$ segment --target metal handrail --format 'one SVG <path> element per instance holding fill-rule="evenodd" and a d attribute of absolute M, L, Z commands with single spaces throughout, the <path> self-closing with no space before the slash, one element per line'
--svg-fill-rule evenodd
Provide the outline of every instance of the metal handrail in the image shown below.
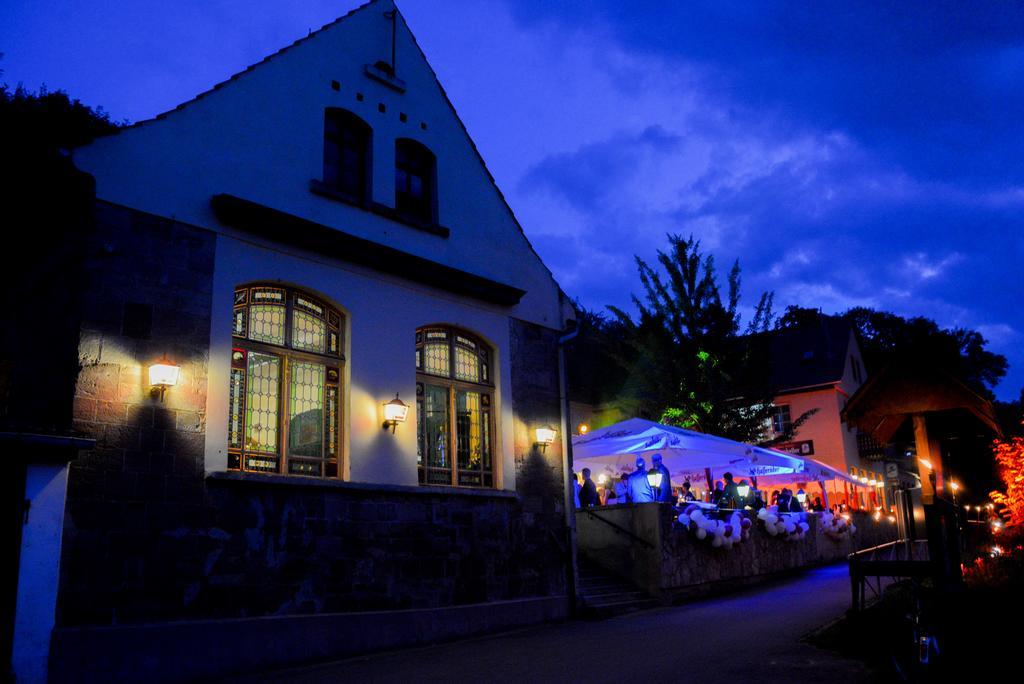
<path fill-rule="evenodd" d="M 592 518 L 600 521 L 632 539 L 652 549 L 656 548 L 654 544 L 649 541 L 644 539 L 627 529 L 615 523 L 600 516 L 596 515 L 595 511 L 588 508 L 581 508 L 576 511 L 586 513 Z"/>

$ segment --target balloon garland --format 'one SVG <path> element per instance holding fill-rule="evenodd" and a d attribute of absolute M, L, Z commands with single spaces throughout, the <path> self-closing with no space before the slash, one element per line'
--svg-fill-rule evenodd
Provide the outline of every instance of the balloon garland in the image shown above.
<path fill-rule="evenodd" d="M 840 541 L 846 537 L 856 533 L 856 526 L 845 518 L 841 516 L 836 516 L 829 512 L 824 512 L 821 517 L 822 530 L 829 538 L 835 541 Z"/>
<path fill-rule="evenodd" d="M 736 544 L 748 539 L 750 535 L 751 521 L 737 512 L 733 513 L 728 522 L 707 517 L 699 507 L 691 504 L 678 517 L 679 523 L 685 527 L 699 540 L 709 540 L 713 548 L 731 549 Z"/>
<path fill-rule="evenodd" d="M 771 537 L 778 536 L 787 541 L 798 541 L 804 538 L 809 529 L 809 523 L 800 520 L 800 513 L 778 513 L 776 505 L 769 508 L 762 508 L 758 511 L 757 518 L 763 522 L 765 529 Z"/>

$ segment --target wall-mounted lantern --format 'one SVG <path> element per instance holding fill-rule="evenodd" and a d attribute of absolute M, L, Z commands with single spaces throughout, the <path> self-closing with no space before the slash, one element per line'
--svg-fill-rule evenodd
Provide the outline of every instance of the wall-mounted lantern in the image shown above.
<path fill-rule="evenodd" d="M 149 383 L 155 396 L 157 393 L 162 402 L 167 388 L 175 386 L 179 380 L 180 368 L 172 364 L 165 357 L 158 363 L 150 365 L 148 370 L 149 378 Z"/>
<path fill-rule="evenodd" d="M 652 466 L 652 468 L 646 473 L 647 480 L 652 489 L 656 490 L 660 488 L 662 482 L 663 476 L 662 472 L 658 469 Z"/>
<path fill-rule="evenodd" d="M 535 433 L 537 446 L 542 452 L 546 450 L 547 446 L 553 443 L 557 434 L 555 429 L 549 426 L 544 426 L 536 429 Z"/>
<path fill-rule="evenodd" d="M 796 496 L 797 499 L 800 504 L 805 504 L 807 496 L 803 489 L 798 489 Z"/>
<path fill-rule="evenodd" d="M 749 495 L 751 487 L 744 479 L 737 487 L 737 492 L 740 497 L 745 499 Z"/>
<path fill-rule="evenodd" d="M 383 429 L 390 429 L 394 434 L 397 424 L 406 422 L 409 406 L 399 399 L 399 393 L 396 393 L 395 398 L 384 404 L 384 418 Z"/>

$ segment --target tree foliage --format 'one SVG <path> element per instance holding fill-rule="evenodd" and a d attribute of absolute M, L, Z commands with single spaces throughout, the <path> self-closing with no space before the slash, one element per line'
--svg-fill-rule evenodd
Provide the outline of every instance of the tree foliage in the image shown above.
<path fill-rule="evenodd" d="M 1016 436 L 1006 440 L 996 440 L 993 445 L 993 452 L 1005 491 L 992 493 L 993 500 L 998 504 L 1005 507 L 1009 513 L 1009 519 L 1008 524 L 1012 526 L 1024 526 L 1024 437 Z"/>
<path fill-rule="evenodd" d="M 0 133 L 3 137 L 6 149 L 24 150 L 34 155 L 47 157 L 66 153 L 73 148 L 83 145 L 100 136 L 112 133 L 124 124 L 111 121 L 109 115 L 100 108 L 94 109 L 69 96 L 63 91 L 49 91 L 45 86 L 35 93 L 27 90 L 20 86 L 13 90 L 4 85 L 0 85 Z"/>
<path fill-rule="evenodd" d="M 637 256 L 636 261 L 644 296 L 632 296 L 639 316 L 635 319 L 620 309 L 609 307 L 615 316 L 630 354 L 631 398 L 662 422 L 748 442 L 761 441 L 772 410 L 773 389 L 768 386 L 769 358 L 742 340 L 742 334 L 768 331 L 773 326 L 772 293 L 762 293 L 749 324 L 742 330 L 739 308 L 741 280 L 739 262 L 734 263 L 727 276 L 724 293 L 718 279 L 713 256 L 702 253 L 698 240 L 669 234 L 669 249 L 657 253 L 657 269 Z"/>
<path fill-rule="evenodd" d="M 905 318 L 895 314 L 856 306 L 839 315 L 856 329 L 867 369 L 875 372 L 893 363 L 912 363 L 946 371 L 989 399 L 993 397 L 992 390 L 1007 373 L 1007 358 L 986 349 L 987 342 L 979 332 L 963 328 L 943 329 L 934 321 L 924 317 Z M 801 325 L 822 316 L 819 310 L 790 306 L 779 320 L 779 327 Z"/>

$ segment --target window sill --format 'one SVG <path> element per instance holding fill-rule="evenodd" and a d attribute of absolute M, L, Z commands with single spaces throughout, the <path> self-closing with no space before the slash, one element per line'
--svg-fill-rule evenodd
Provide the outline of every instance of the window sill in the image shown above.
<path fill-rule="evenodd" d="M 310 191 L 319 196 L 338 201 L 353 207 L 367 211 L 400 224 L 444 238 L 448 238 L 451 232 L 449 228 L 433 223 L 425 223 L 380 203 L 371 201 L 367 203 L 358 201 L 346 194 L 335 190 L 327 186 L 321 181 L 314 179 L 310 181 Z"/>
<path fill-rule="evenodd" d="M 435 496 L 462 496 L 507 499 L 518 499 L 518 493 L 504 490 L 450 487 L 382 484 L 355 482 L 348 482 L 336 479 L 331 479 L 234 471 L 219 471 L 208 473 L 206 478 L 208 482 L 231 483 L 277 487 L 298 487 L 320 489 L 339 489 L 377 493 L 388 493 Z"/>

